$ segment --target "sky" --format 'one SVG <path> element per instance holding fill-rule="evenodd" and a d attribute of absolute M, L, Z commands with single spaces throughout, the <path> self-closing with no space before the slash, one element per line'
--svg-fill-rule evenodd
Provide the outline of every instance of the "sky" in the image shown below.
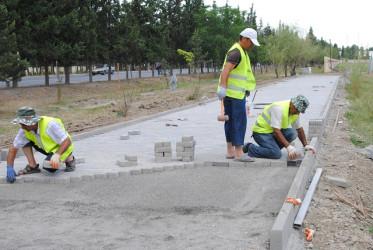
<path fill-rule="evenodd" d="M 296 25 L 306 36 L 311 26 L 315 35 L 319 40 L 322 38 L 329 43 L 330 39 L 333 45 L 336 43 L 340 48 L 354 45 L 365 48 L 373 47 L 373 1 L 369 0 L 355 0 L 351 1 L 331 0 L 295 1 L 297 0 L 228 0 L 228 6 L 235 8 L 239 7 L 241 11 L 245 10 L 249 11 L 252 3 L 257 16 L 258 25 L 261 18 L 265 27 L 268 23 L 273 28 L 277 28 L 280 21 L 287 25 Z M 227 0 L 216 0 L 217 6 L 221 7 L 225 5 Z M 205 5 L 212 5 L 213 0 L 204 0 Z"/>

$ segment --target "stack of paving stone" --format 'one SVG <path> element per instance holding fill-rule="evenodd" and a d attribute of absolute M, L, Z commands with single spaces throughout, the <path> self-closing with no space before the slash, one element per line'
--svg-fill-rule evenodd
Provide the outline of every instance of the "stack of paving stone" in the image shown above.
<path fill-rule="evenodd" d="M 118 160 L 117 161 L 117 165 L 121 167 L 128 167 L 137 166 L 138 164 L 137 160 L 137 156 L 133 156 L 125 155 L 125 159 L 124 161 Z"/>
<path fill-rule="evenodd" d="M 194 156 L 196 141 L 195 141 L 193 136 L 184 136 L 183 138 L 182 136 L 182 141 L 176 143 L 176 151 L 177 157 L 182 157 L 182 161 L 187 162 L 192 161 L 194 160 Z"/>
<path fill-rule="evenodd" d="M 155 154 L 155 162 L 159 163 L 164 162 L 170 162 L 172 159 L 172 153 L 171 142 L 169 141 L 165 142 L 155 142 L 155 146 L 154 150 Z"/>

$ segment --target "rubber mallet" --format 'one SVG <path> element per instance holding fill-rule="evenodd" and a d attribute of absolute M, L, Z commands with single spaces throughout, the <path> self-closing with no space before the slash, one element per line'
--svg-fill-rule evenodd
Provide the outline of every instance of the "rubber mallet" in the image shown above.
<path fill-rule="evenodd" d="M 221 116 L 220 114 L 217 118 L 218 121 L 224 122 L 229 120 L 229 116 L 228 115 L 224 115 L 224 107 L 223 98 L 221 101 Z"/>

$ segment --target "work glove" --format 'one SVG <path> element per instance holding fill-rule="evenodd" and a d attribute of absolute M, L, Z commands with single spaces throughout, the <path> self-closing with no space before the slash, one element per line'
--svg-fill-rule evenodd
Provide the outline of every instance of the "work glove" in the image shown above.
<path fill-rule="evenodd" d="M 307 145 L 303 148 L 307 151 L 312 150 L 313 154 L 316 154 L 316 152 L 315 148 L 309 145 Z"/>
<path fill-rule="evenodd" d="M 221 87 L 219 91 L 217 93 L 218 97 L 220 100 L 225 98 L 226 96 L 226 88 Z"/>
<path fill-rule="evenodd" d="M 58 170 L 60 163 L 60 154 L 56 153 L 54 153 L 50 160 L 50 164 L 53 168 L 57 168 Z"/>
<path fill-rule="evenodd" d="M 14 166 L 12 165 L 7 165 L 7 176 L 6 178 L 7 182 L 12 183 L 14 183 L 16 179 L 15 176 L 16 178 L 16 174 L 14 170 Z"/>
<path fill-rule="evenodd" d="M 297 158 L 298 157 L 298 153 L 297 153 L 295 148 L 291 145 L 290 145 L 286 148 L 288 152 L 288 155 L 289 159 L 293 160 Z"/>

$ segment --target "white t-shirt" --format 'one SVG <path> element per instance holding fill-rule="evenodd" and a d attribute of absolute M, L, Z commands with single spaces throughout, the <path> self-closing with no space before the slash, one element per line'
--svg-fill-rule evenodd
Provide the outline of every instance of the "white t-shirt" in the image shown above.
<path fill-rule="evenodd" d="M 59 122 L 55 120 L 53 120 L 48 123 L 46 130 L 46 134 L 50 137 L 51 137 L 53 141 L 60 145 L 68 136 L 67 134 L 63 129 Z M 14 141 L 13 144 L 15 148 L 19 149 L 25 146 L 30 140 L 27 138 L 23 129 L 20 129 L 16 136 Z M 34 134 L 40 146 L 43 150 L 43 144 L 41 143 L 39 127 L 38 125 L 37 133 L 33 132 L 35 131 L 29 131 Z"/>
<path fill-rule="evenodd" d="M 273 128 L 281 129 L 282 122 L 283 116 L 283 109 L 281 106 L 277 105 L 274 105 L 267 109 L 267 114 L 271 117 L 271 121 L 270 126 Z M 299 116 L 299 114 L 297 118 L 292 124 L 291 123 L 292 128 L 297 129 L 301 127 L 300 125 Z"/>

